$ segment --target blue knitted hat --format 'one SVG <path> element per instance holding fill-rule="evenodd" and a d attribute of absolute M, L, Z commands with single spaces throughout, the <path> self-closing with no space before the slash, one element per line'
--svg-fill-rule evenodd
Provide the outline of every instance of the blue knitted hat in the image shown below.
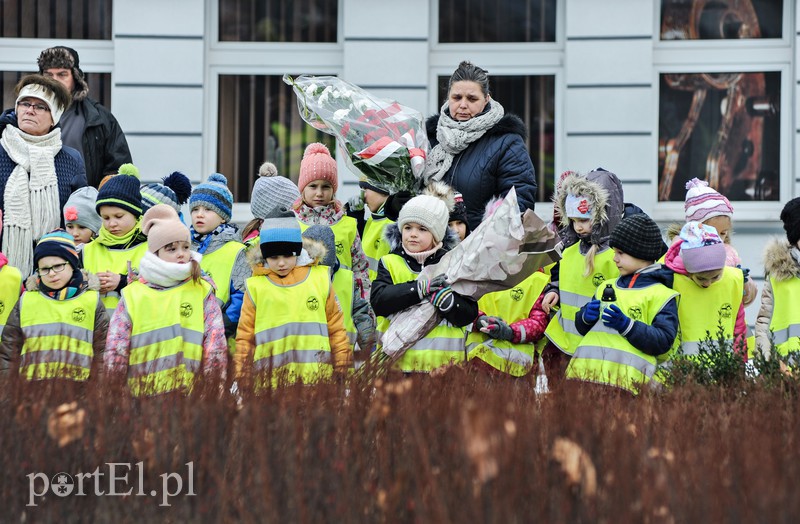
<path fill-rule="evenodd" d="M 180 172 L 176 171 L 168 176 L 163 178 L 161 183 L 152 183 L 146 184 L 141 187 L 143 214 L 152 207 L 158 204 L 166 204 L 173 208 L 176 212 L 180 213 L 180 208 L 190 197 L 192 190 L 191 182 L 187 176 Z"/>
<path fill-rule="evenodd" d="M 124 164 L 118 169 L 118 174 L 110 178 L 107 182 L 103 184 L 98 193 L 95 208 L 100 215 L 100 208 L 105 205 L 118 207 L 130 212 L 137 218 L 142 215 L 142 201 L 140 189 L 140 181 L 138 177 L 138 169 L 131 164 Z"/>
<path fill-rule="evenodd" d="M 38 261 L 47 256 L 56 256 L 65 260 L 71 265 L 73 269 L 80 269 L 81 265 L 77 250 L 72 235 L 59 228 L 44 235 L 40 238 L 34 250 L 34 268 L 38 270 Z"/>
<path fill-rule="evenodd" d="M 265 259 L 271 256 L 287 255 L 299 256 L 303 247 L 300 226 L 293 212 L 287 211 L 278 217 L 265 219 L 260 230 L 260 247 L 262 254 Z"/>
<path fill-rule="evenodd" d="M 196 208 L 202 206 L 218 214 L 223 220 L 223 222 L 229 222 L 231 218 L 233 201 L 233 196 L 227 185 L 227 180 L 225 176 L 219 173 L 214 173 L 208 177 L 206 182 L 199 185 L 193 191 L 189 200 L 191 210 Z"/>

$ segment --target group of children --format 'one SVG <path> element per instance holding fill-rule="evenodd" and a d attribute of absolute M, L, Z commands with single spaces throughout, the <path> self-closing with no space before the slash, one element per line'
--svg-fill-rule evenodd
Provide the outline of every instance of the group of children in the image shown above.
<path fill-rule="evenodd" d="M 214 174 L 193 189 L 187 177 L 175 172 L 160 183 L 141 186 L 135 166 L 126 165 L 98 187 L 76 190 L 63 210 L 65 227 L 42 236 L 34 250 L 34 273 L 27 280 L 0 255 L 0 370 L 12 368 L 28 379 L 67 378 L 82 382 L 100 371 L 125 377 L 135 396 L 190 389 L 199 374 L 225 381 L 230 360 L 237 385 L 257 390 L 295 382 L 310 383 L 346 373 L 377 348 L 391 321 L 403 310 L 427 301 L 440 312 L 440 323 L 401 355 L 393 367 L 405 373 L 425 372 L 456 363 L 517 377 L 533 375 L 541 356 L 552 379 L 565 378 L 604 384 L 635 393 L 654 382 L 676 352 L 695 355 L 704 341 L 718 334 L 744 355 L 754 346 L 744 320 L 744 306 L 755 299 L 756 291 L 730 242 L 732 208 L 727 199 L 696 178 L 687 185 L 686 224 L 672 229 L 669 247 L 653 219 L 623 200 L 622 184 L 613 173 L 599 168 L 585 175 L 569 172 L 558 181 L 553 225 L 564 245 L 560 262 L 532 274 L 514 288 L 475 298 L 456 293 L 443 275 L 423 276 L 423 268 L 438 263 L 446 253 L 470 234 L 462 197 L 440 182 L 404 202 L 397 216 L 387 217 L 390 191 L 362 180 L 366 220 L 357 205 L 344 206 L 335 198 L 338 187 L 337 165 L 324 145 L 315 143 L 306 148 L 296 186 L 270 163 L 262 165 L 250 199 L 254 219 L 240 231 L 231 222 L 233 198 L 223 174 Z M 776 242 L 768 246 L 768 276 L 754 336 L 761 351 L 785 354 L 798 348 L 793 299 L 800 294 L 800 199 L 789 202 L 781 216 L 790 243 Z M 181 206 L 189 202 L 190 226 L 183 222 Z"/>

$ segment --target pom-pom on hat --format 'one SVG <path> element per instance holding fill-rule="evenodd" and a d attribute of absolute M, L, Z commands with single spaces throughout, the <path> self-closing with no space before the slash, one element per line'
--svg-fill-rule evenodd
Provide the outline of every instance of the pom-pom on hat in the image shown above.
<path fill-rule="evenodd" d="M 73 269 L 79 269 L 81 266 L 79 259 L 77 250 L 72 235 L 64 230 L 59 228 L 43 235 L 39 240 L 34 249 L 34 268 L 38 270 L 38 263 L 40 259 L 49 256 L 57 256 L 67 261 Z"/>
<path fill-rule="evenodd" d="M 667 246 L 663 239 L 658 225 L 647 214 L 640 213 L 624 217 L 613 230 L 610 237 L 609 246 L 640 260 L 653 262 L 661 258 L 667 251 Z"/>
<path fill-rule="evenodd" d="M 122 164 L 118 170 L 118 174 L 108 179 L 99 189 L 95 207 L 99 215 L 101 207 L 105 205 L 118 207 L 130 212 L 137 218 L 142 215 L 142 201 L 140 189 L 139 171 L 133 164 Z"/>
<path fill-rule="evenodd" d="M 260 247 L 262 255 L 265 259 L 271 256 L 300 256 L 303 247 L 300 227 L 296 217 L 292 211 L 284 208 L 281 212 L 275 214 L 279 215 L 273 218 L 268 218 L 263 221 L 260 231 Z"/>
<path fill-rule="evenodd" d="M 680 255 L 686 270 L 689 274 L 722 269 L 725 265 L 727 256 L 724 244 L 718 234 L 715 227 L 695 221 L 684 224 L 679 236 L 681 240 Z"/>
<path fill-rule="evenodd" d="M 192 192 L 192 187 L 191 182 L 187 176 L 180 172 L 176 171 L 162 179 L 162 183 L 154 183 L 146 184 L 141 187 L 143 213 L 157 204 L 164 204 L 168 205 L 180 213 L 180 206 L 187 202 Z"/>
<path fill-rule="evenodd" d="M 453 190 L 443 182 L 435 182 L 428 187 L 423 194 L 414 197 L 404 204 L 399 213 L 397 224 L 401 232 L 406 223 L 415 223 L 424 227 L 432 233 L 434 243 L 437 244 L 443 240 L 449 223 L 450 212 L 454 204 Z"/>
<path fill-rule="evenodd" d="M 63 209 L 64 223 L 68 224 L 72 223 L 89 229 L 96 235 L 99 231 L 103 221 L 97 212 L 95 207 L 98 195 L 97 189 L 87 186 L 74 191 L 69 197 Z"/>
<path fill-rule="evenodd" d="M 279 174 L 276 166 L 270 162 L 264 162 L 261 166 L 251 194 L 251 211 L 254 217 L 263 220 L 273 215 L 280 208 L 290 209 L 293 203 L 301 197 L 300 192 L 297 186 L 289 179 Z"/>
<path fill-rule="evenodd" d="M 786 233 L 789 243 L 793 246 L 797 246 L 798 242 L 800 239 L 800 196 L 788 201 L 782 210 L 780 215 L 780 219 L 783 223 L 783 227 Z"/>
<path fill-rule="evenodd" d="M 306 147 L 300 167 L 300 173 L 298 183 L 299 191 L 302 193 L 306 186 L 311 182 L 317 180 L 325 180 L 331 183 L 335 194 L 338 189 L 338 178 L 336 162 L 331 155 L 327 147 L 321 143 L 311 143 Z"/>
<path fill-rule="evenodd" d="M 687 222 L 692 221 L 703 222 L 711 218 L 718 216 L 725 216 L 732 217 L 733 213 L 733 209 L 728 199 L 709 186 L 707 182 L 694 177 L 686 185 L 687 192 L 685 200 L 685 217 Z"/>
<path fill-rule="evenodd" d="M 329 225 L 313 225 L 302 232 L 302 238 L 318 241 L 325 247 L 325 254 L 320 263 L 329 267 L 334 267 L 337 262 L 335 239 L 335 234 Z M 311 249 L 306 250 L 310 252 Z"/>
<path fill-rule="evenodd" d="M 197 186 L 191 194 L 189 201 L 191 211 L 197 207 L 202 206 L 218 214 L 222 219 L 224 223 L 229 222 L 231 218 L 233 202 L 233 196 L 227 185 L 227 179 L 222 173 L 212 173 L 205 182 Z"/>
<path fill-rule="evenodd" d="M 169 244 L 179 241 L 191 242 L 191 237 L 189 229 L 180 219 L 175 209 L 168 205 L 164 204 L 157 204 L 149 209 L 144 215 L 142 223 L 142 231 L 147 237 L 147 245 L 150 252 L 155 254 L 160 249 Z"/>

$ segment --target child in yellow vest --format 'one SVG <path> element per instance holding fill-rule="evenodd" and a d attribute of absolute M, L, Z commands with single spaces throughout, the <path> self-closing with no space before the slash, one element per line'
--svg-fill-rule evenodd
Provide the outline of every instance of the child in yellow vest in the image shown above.
<path fill-rule="evenodd" d="M 237 385 L 242 388 L 253 386 L 256 391 L 287 384 L 298 383 L 308 384 L 331 379 L 334 374 L 344 374 L 352 367 L 353 355 L 344 326 L 342 311 L 332 285 L 328 268 L 311 259 L 303 248 L 300 227 L 293 213 L 288 210 L 281 216 L 264 220 L 260 233 L 260 250 L 249 250 L 253 268 L 253 276 L 247 280 L 247 287 L 236 337 L 235 374 Z"/>
<path fill-rule="evenodd" d="M 698 354 L 701 345 L 708 339 L 713 343 L 718 343 L 720 326 L 723 331 L 723 338 L 746 359 L 746 327 L 743 299 L 744 275 L 740 269 L 726 265 L 726 248 L 714 227 L 698 222 L 690 222 L 685 224 L 665 255 L 665 265 L 675 272 L 673 288 L 681 294 L 678 312 L 680 325 L 676 346 L 680 345 L 685 355 L 690 356 Z M 660 357 L 660 361 L 668 360 L 674 351 Z"/>
<path fill-rule="evenodd" d="M 335 235 L 329 226 L 316 225 L 308 228 L 302 235 L 304 247 L 311 258 L 320 260 L 320 264 L 330 268 L 332 283 L 343 312 L 343 320 L 350 344 L 353 349 L 356 362 L 364 362 L 375 348 L 376 340 L 376 319 L 369 302 L 362 298 L 355 287 L 352 271 L 342 268 L 335 254 Z"/>
<path fill-rule="evenodd" d="M 390 248 L 384 236 L 385 227 L 395 221 L 385 216 L 385 206 L 390 197 L 390 191 L 372 184 L 366 180 L 360 180 L 359 186 L 362 190 L 358 197 L 349 201 L 345 205 L 346 214 L 356 219 L 358 231 L 362 241 L 362 246 L 369 265 L 369 275 L 370 281 L 374 281 L 377 275 L 377 266 L 381 257 L 389 253 Z M 369 215 L 365 220 L 365 206 L 369 211 Z"/>
<path fill-rule="evenodd" d="M 278 211 L 282 209 L 292 209 L 293 205 L 301 196 L 297 186 L 288 177 L 280 176 L 275 165 L 270 162 L 265 162 L 259 167 L 258 177 L 255 182 L 251 193 L 250 208 L 254 218 L 244 226 L 241 232 L 241 239 L 248 251 L 254 247 L 259 250 L 259 232 L 264 220 L 268 218 L 277 216 Z"/>
<path fill-rule="evenodd" d="M 139 262 L 147 250 L 146 237 L 142 231 L 141 223 L 142 207 L 138 169 L 130 164 L 122 164 L 118 174 L 110 178 L 99 190 L 95 207 L 102 220 L 102 225 L 96 239 L 85 245 L 81 253 L 83 265 L 89 272 L 97 275 L 100 281 L 100 294 L 109 316 L 113 314 L 122 290 L 127 285 L 129 269 L 138 267 Z"/>
<path fill-rule="evenodd" d="M 548 325 L 545 334 L 549 341 L 542 352 L 550 383 L 562 378 L 568 360 L 582 337 L 575 327 L 575 317 L 578 310 L 592 298 L 598 285 L 619 275 L 619 271 L 613 261 L 614 253 L 608 244 L 611 232 L 621 220 L 624 210 L 624 202 L 622 186 L 615 174 L 598 168 L 586 175 L 571 173 L 564 177 L 555 203 L 561 222 L 560 236 L 567 247 L 562 254 L 562 258 L 551 270 L 551 283 L 546 287 L 542 308 L 549 315 L 556 306 L 560 307 Z"/>
<path fill-rule="evenodd" d="M 15 366 L 21 376 L 29 380 L 57 378 L 84 382 L 100 370 L 108 326 L 108 318 L 97 291 L 99 287 L 96 277 L 81 270 L 77 250 L 72 236 L 61 228 L 43 235 L 34 249 L 35 274 L 27 280 L 27 290 L 13 309 L 4 330 L 0 355 L 0 370 Z"/>
<path fill-rule="evenodd" d="M 357 230 L 357 223 L 354 218 L 346 216 L 343 206 L 335 197 L 338 186 L 338 178 L 336 162 L 331 156 L 326 146 L 320 143 L 313 143 L 306 147 L 300 167 L 298 186 L 301 196 L 292 207 L 303 231 L 311 225 L 321 224 L 331 226 L 336 236 L 336 254 L 343 267 L 353 271 L 357 287 L 362 298 L 369 299 L 370 281 L 368 271 L 368 262 L 362 248 L 361 238 Z"/>
<path fill-rule="evenodd" d="M 791 352 L 800 351 L 800 290 L 800 197 L 788 201 L 780 215 L 786 235 L 786 240 L 774 238 L 767 245 L 764 252 L 765 270 L 765 280 L 761 294 L 761 303 L 755 325 L 756 348 L 769 360 L 777 352 L 778 356 L 785 357 Z"/>
<path fill-rule="evenodd" d="M 82 251 L 84 245 L 96 238 L 103 221 L 95 209 L 98 192 L 95 188 L 88 186 L 79 189 L 72 193 L 64 206 L 63 215 L 67 232 L 71 234 L 78 250 Z"/>
<path fill-rule="evenodd" d="M 4 254 L 0 252 L 0 342 L 2 339 L 2 333 L 7 320 L 12 310 L 19 299 L 24 289 L 22 285 L 22 275 L 18 268 L 9 265 L 8 259 Z M 0 232 L 2 229 L 2 211 L 0 208 Z"/>
<path fill-rule="evenodd" d="M 201 373 L 213 380 L 225 381 L 228 355 L 221 310 L 210 283 L 201 278 L 200 255 L 190 250 L 190 231 L 180 220 L 174 209 L 164 204 L 158 204 L 147 211 L 143 219 L 143 230 L 147 236 L 147 250 L 139 266 L 139 278 L 124 289 L 118 305 L 110 321 L 104 360 L 106 371 L 126 377 L 134 396 L 146 396 L 169 392 L 190 390 L 196 379 Z"/>
<path fill-rule="evenodd" d="M 201 267 L 212 279 L 216 287 L 216 294 L 221 304 L 229 346 L 233 350 L 235 346 L 234 339 L 245 289 L 245 280 L 251 276 L 251 270 L 245 256 L 245 245 L 239 241 L 240 236 L 235 225 L 230 224 L 233 201 L 233 196 L 227 186 L 227 179 L 221 174 L 214 172 L 205 183 L 200 184 L 192 191 L 189 201 L 191 216 L 192 249 L 202 255 Z"/>
<path fill-rule="evenodd" d="M 583 337 L 577 345 L 566 372 L 567 378 L 621 388 L 635 395 L 653 379 L 657 366 L 656 357 L 667 353 L 673 345 L 678 328 L 678 293 L 671 289 L 673 273 L 656 262 L 666 252 L 666 247 L 657 224 L 646 214 L 637 214 L 624 218 L 614 229 L 608 242 L 614 253 L 613 260 L 619 271 L 619 276 L 601 283 L 592 299 L 580 309 L 575 319 L 575 327 Z"/>
<path fill-rule="evenodd" d="M 438 182 L 431 185 L 423 194 L 410 199 L 400 210 L 397 223 L 387 226 L 385 234 L 392 248 L 391 253 L 382 257 L 379 264 L 377 277 L 372 290 L 371 303 L 378 318 L 378 333 L 385 333 L 394 314 L 427 300 L 438 309 L 443 318 L 439 325 L 408 349 L 393 366 L 402 372 L 429 372 L 443 365 L 465 362 L 465 327 L 474 321 L 478 313 L 477 302 L 453 291 L 442 274 L 430 279 L 418 277 L 423 267 L 438 263 L 444 254 L 459 243 L 456 233 L 448 228 L 449 215 L 452 204 L 452 190 L 444 183 Z"/>

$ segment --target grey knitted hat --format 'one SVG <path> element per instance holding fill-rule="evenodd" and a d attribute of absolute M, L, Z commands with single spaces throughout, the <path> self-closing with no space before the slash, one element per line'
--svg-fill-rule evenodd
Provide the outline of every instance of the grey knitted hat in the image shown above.
<path fill-rule="evenodd" d="M 102 222 L 102 220 L 95 208 L 98 191 L 94 187 L 88 186 L 77 190 L 70 195 L 64 206 L 63 212 L 65 224 L 74 223 L 89 229 L 95 234 L 99 232 Z"/>
<path fill-rule="evenodd" d="M 322 264 L 329 267 L 334 267 L 337 260 L 335 240 L 335 234 L 329 225 L 312 225 L 302 233 L 302 237 L 318 241 L 323 244 L 326 249 L 326 253 L 321 263 Z"/>
<path fill-rule="evenodd" d="M 299 188 L 289 179 L 279 175 L 276 166 L 269 162 L 264 162 L 259 169 L 259 176 L 254 184 L 251 197 L 251 212 L 255 218 L 265 219 L 275 214 L 275 210 L 280 207 L 291 209 L 292 205 L 300 196 Z"/>

